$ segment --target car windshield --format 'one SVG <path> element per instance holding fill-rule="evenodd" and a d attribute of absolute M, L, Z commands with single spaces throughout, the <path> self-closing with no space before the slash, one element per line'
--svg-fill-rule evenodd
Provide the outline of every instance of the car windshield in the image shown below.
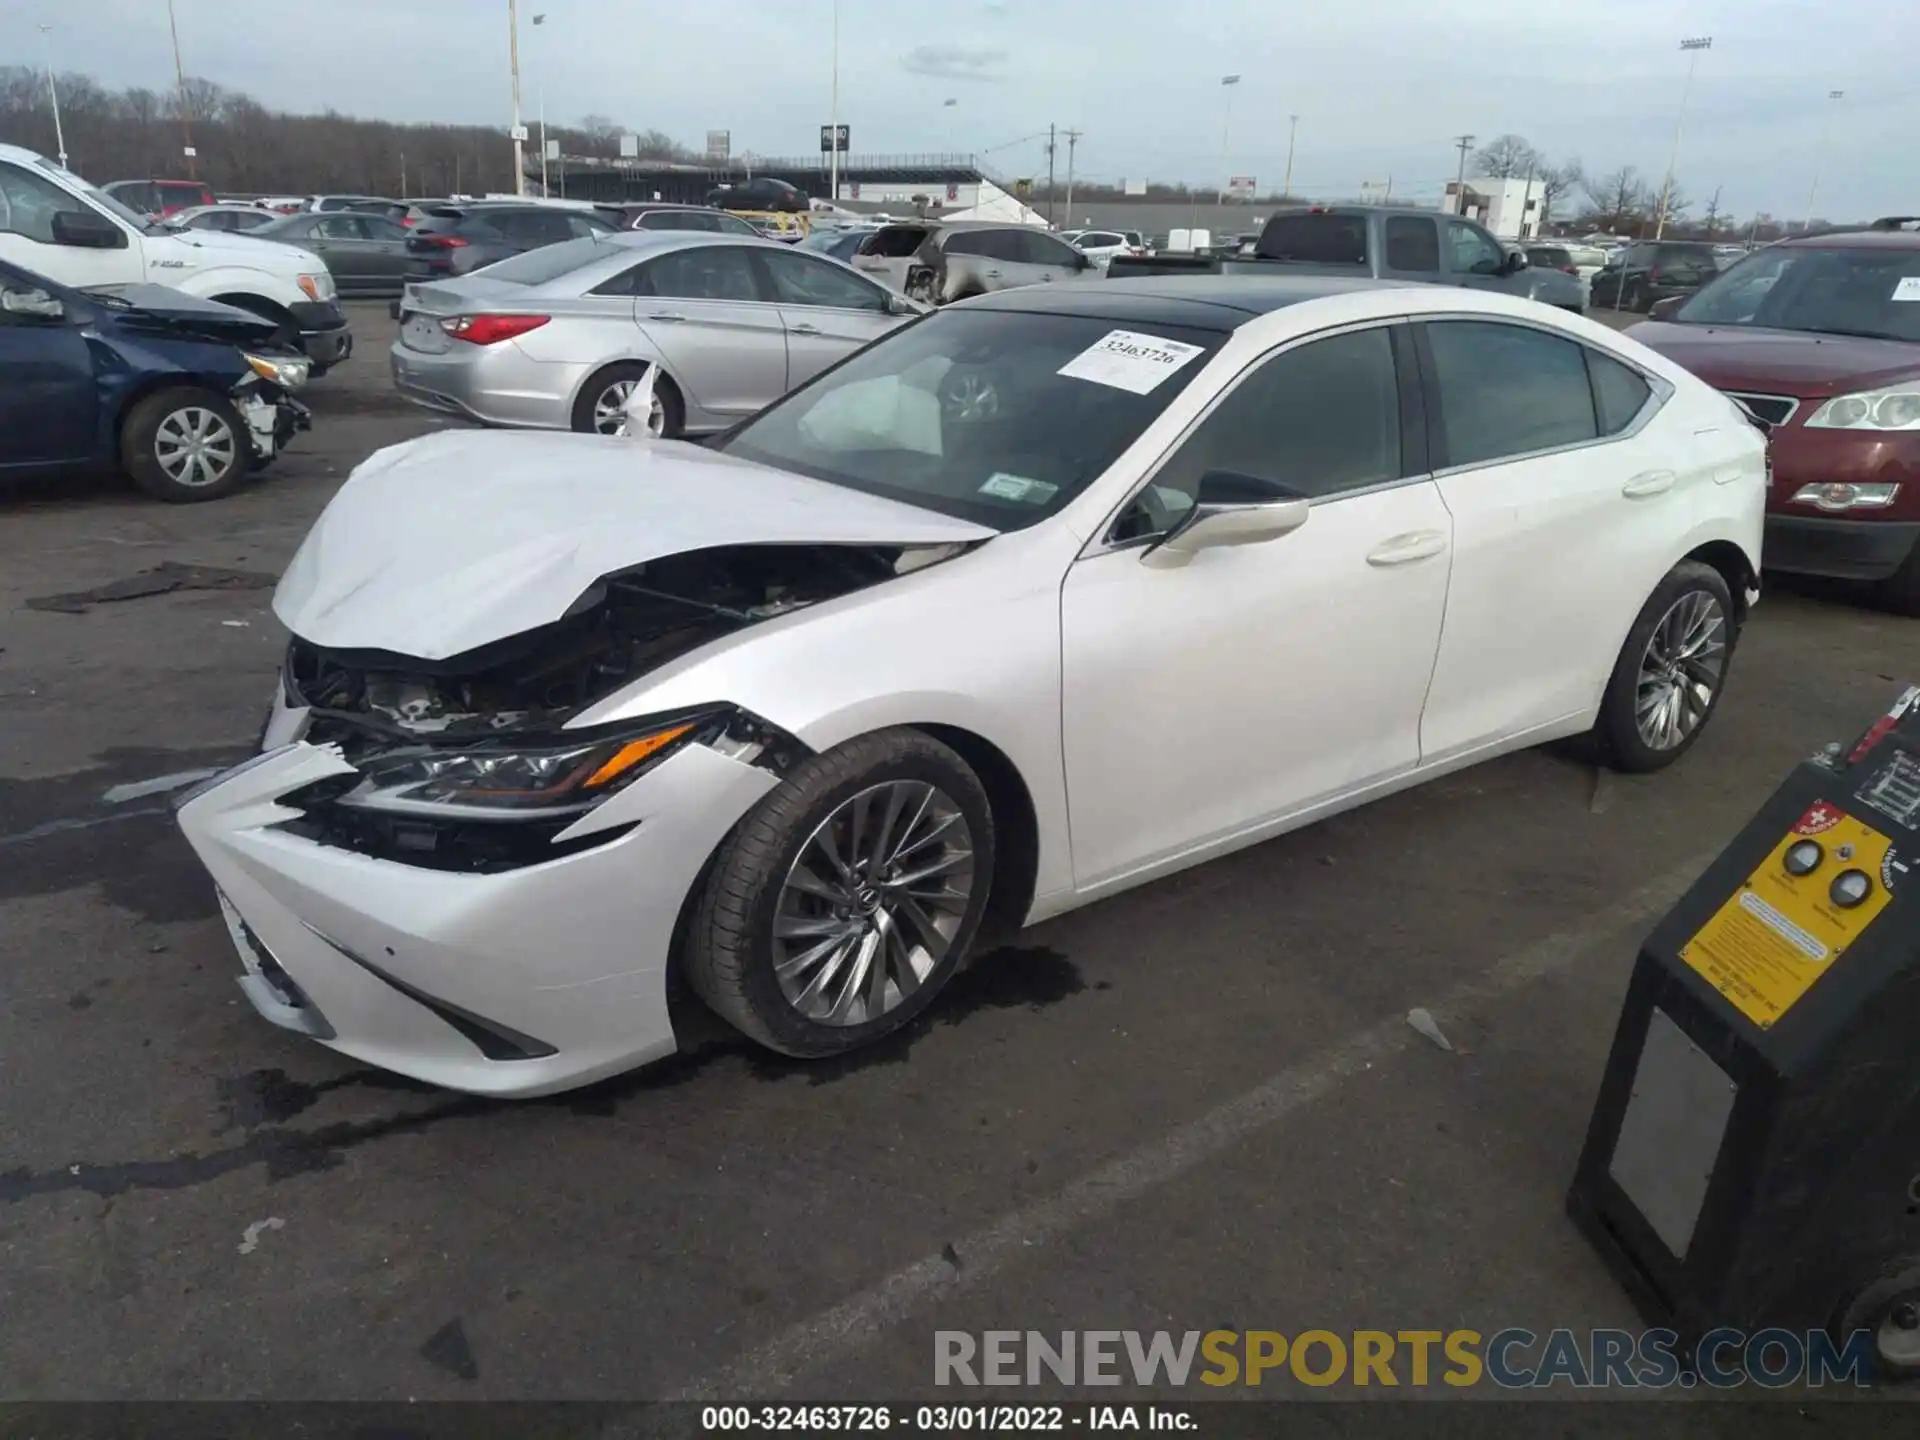
<path fill-rule="evenodd" d="M 57 178 L 65 186 L 82 194 L 91 201 L 114 215 L 140 233 L 151 234 L 167 233 L 163 227 L 128 207 L 78 176 L 43 157 L 37 157 L 35 164 Z"/>
<path fill-rule="evenodd" d="M 1099 476 L 1193 378 L 1225 337 L 1221 332 L 1158 324 L 1141 333 L 1107 319 L 963 308 L 934 313 L 865 349 L 732 432 L 717 448 L 733 455 L 1008 531 L 1024 528 L 1060 510 Z"/>
<path fill-rule="evenodd" d="M 1818 247 L 1780 246 L 1756 253 L 1722 273 L 1678 310 L 1672 319 L 1685 324 L 1736 326 L 1874 337 L 1920 343 L 1920 248 L 1849 246 Z"/>

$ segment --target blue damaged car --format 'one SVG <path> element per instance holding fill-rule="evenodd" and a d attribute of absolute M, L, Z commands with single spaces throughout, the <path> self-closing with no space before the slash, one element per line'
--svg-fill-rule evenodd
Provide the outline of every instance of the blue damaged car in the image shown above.
<path fill-rule="evenodd" d="M 178 503 L 217 499 L 234 491 L 309 423 L 309 412 L 291 394 L 305 382 L 311 365 L 307 357 L 276 342 L 276 323 L 235 308 L 160 285 L 136 284 L 77 291 L 0 261 L 0 476 L 81 466 L 116 465 L 150 496 Z"/>

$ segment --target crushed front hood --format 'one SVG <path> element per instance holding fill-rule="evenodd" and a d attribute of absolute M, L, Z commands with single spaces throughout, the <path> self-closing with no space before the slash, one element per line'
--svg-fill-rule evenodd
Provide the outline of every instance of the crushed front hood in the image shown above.
<path fill-rule="evenodd" d="M 231 305 L 187 294 L 175 287 L 146 282 L 90 287 L 85 293 L 118 298 L 134 308 L 118 314 L 118 318 L 134 327 L 152 331 L 219 338 L 241 346 L 267 344 L 279 331 L 277 323 Z"/>
<path fill-rule="evenodd" d="M 990 538 L 990 529 L 931 511 L 734 459 L 692 445 L 581 435 L 451 431 L 383 449 L 358 467 L 312 528 L 281 580 L 274 599 L 274 612 L 296 636 L 327 648 L 379 650 L 440 661 L 559 619 L 600 577 L 674 554 L 729 545 L 777 544 L 936 545 Z"/>

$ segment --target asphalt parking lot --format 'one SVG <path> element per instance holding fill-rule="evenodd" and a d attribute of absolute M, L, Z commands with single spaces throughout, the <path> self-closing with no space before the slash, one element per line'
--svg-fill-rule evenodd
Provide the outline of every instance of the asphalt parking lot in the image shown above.
<path fill-rule="evenodd" d="M 1714 728 L 1676 770 L 1646 779 L 1605 776 L 1560 752 L 1528 751 L 1039 926 L 963 974 L 925 1023 L 877 1051 L 827 1065 L 776 1061 L 693 1015 L 689 1051 L 650 1070 L 548 1101 L 498 1105 L 413 1087 L 264 1024 L 245 1004 L 209 882 L 141 782 L 241 759 L 257 729 L 284 639 L 268 609 L 271 582 L 339 480 L 373 449 L 444 425 L 389 393 L 385 306 L 359 305 L 357 358 L 310 389 L 316 424 L 259 485 L 215 505 L 162 507 L 110 479 L 9 488 L 0 501 L 0 1389 L 11 1398 L 906 1398 L 930 1391 L 935 1329 L 1425 1329 L 1634 1325 L 1626 1300 L 1564 1218 L 1562 1204 L 1638 938 L 1801 756 L 1861 729 L 1913 675 L 1920 626 L 1812 593 L 1770 592 L 1744 636 Z M 156 594 L 45 604 L 139 575 Z M 1405 1023 L 1413 1006 L 1431 1010 L 1455 1048 L 1445 1052 Z"/>

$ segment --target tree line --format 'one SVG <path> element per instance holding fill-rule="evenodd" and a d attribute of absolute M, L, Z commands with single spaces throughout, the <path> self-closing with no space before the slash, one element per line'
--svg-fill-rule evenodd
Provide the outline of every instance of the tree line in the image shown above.
<path fill-rule="evenodd" d="M 126 178 L 200 178 L 221 194 L 328 193 L 422 196 L 512 191 L 512 140 L 492 127 L 401 123 L 355 118 L 333 112 L 298 114 L 268 109 L 249 94 L 190 76 L 179 89 L 108 89 L 84 74 L 57 75 L 60 121 L 70 168 L 99 184 Z M 0 66 L 0 139 L 54 157 L 59 149 L 45 72 L 21 66 Z M 569 155 L 617 157 L 624 127 L 602 116 L 587 116 L 575 124 L 547 129 Z M 696 154 L 659 131 L 636 134 L 641 159 L 695 161 Z M 538 126 L 527 152 L 537 166 Z M 182 153 L 189 143 L 197 153 L 191 161 Z"/>

